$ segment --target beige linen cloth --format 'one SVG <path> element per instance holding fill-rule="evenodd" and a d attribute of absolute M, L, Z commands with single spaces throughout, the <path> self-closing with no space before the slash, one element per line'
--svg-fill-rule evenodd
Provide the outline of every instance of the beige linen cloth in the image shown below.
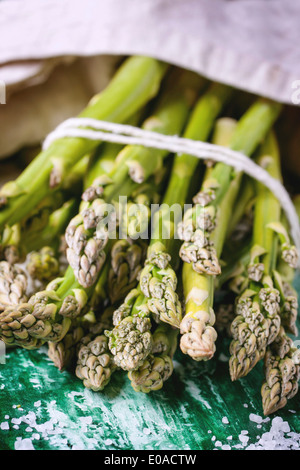
<path fill-rule="evenodd" d="M 295 85 L 300 78 L 300 2 L 293 0 L 44 0 L 1 0 L 0 5 L 0 84 L 5 85 L 5 104 L 0 104 L 0 158 L 7 157 L 23 147 L 40 143 L 49 132 L 65 119 L 76 115 L 86 104 L 89 98 L 105 86 L 122 56 L 134 54 L 147 55 L 193 70 L 211 79 L 232 85 L 238 88 L 275 99 L 292 107 L 289 115 L 294 129 L 299 110 L 292 100 Z M 292 133 L 289 126 L 292 148 L 298 148 L 297 132 Z"/>

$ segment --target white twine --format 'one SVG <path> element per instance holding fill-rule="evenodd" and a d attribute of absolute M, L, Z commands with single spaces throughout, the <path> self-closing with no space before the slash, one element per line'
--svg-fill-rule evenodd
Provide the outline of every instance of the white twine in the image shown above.
<path fill-rule="evenodd" d="M 300 254 L 300 229 L 299 218 L 294 205 L 286 189 L 280 181 L 270 176 L 268 172 L 242 153 L 233 150 L 229 148 L 210 143 L 198 141 L 176 136 L 170 136 L 128 125 L 115 123 L 88 118 L 70 118 L 62 123 L 52 132 L 47 136 L 43 144 L 43 149 L 47 148 L 56 140 L 65 137 L 83 138 L 98 141 L 103 141 L 128 145 L 139 145 L 169 151 L 170 153 L 183 154 L 189 154 L 201 159 L 210 159 L 215 161 L 222 162 L 233 167 L 238 171 L 242 171 L 266 186 L 278 199 L 290 225 L 290 230 L 293 240 L 298 251 Z"/>

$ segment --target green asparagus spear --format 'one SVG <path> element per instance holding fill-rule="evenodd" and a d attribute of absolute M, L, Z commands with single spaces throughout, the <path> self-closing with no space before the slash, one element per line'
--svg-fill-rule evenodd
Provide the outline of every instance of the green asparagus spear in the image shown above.
<path fill-rule="evenodd" d="M 104 329 L 109 329 L 113 311 L 112 307 L 108 307 L 98 321 L 95 326 L 82 340 L 77 355 L 76 376 L 83 381 L 85 387 L 97 392 L 102 390 L 109 382 L 113 373 L 118 370 L 108 347 L 108 339 L 103 333 Z"/>
<path fill-rule="evenodd" d="M 264 360 L 265 380 L 261 389 L 263 409 L 265 416 L 277 411 L 285 406 L 288 400 L 295 396 L 298 391 L 298 382 L 300 375 L 300 351 L 295 345 L 290 337 L 288 337 L 282 325 L 275 340 L 267 348 Z"/>
<path fill-rule="evenodd" d="M 128 376 L 135 391 L 140 392 L 147 393 L 161 389 L 164 383 L 172 374 L 174 368 L 172 359 L 176 350 L 179 330 L 161 322 L 157 327 L 153 334 L 153 342 L 152 351 L 141 366 L 136 370 L 128 372 Z"/>
<path fill-rule="evenodd" d="M 106 299 L 107 279 L 109 264 L 110 263 L 106 262 L 92 294 L 85 308 L 86 313 L 83 315 L 74 319 L 66 335 L 60 341 L 52 342 L 48 342 L 48 353 L 49 357 L 60 371 L 70 368 L 75 362 L 78 352 L 81 346 L 85 346 L 104 330 L 104 328 L 109 328 L 111 322 L 112 312 L 108 315 L 109 311 L 101 315 L 101 320 L 99 320 L 99 314 Z"/>
<path fill-rule="evenodd" d="M 16 265 L 11 264 L 6 261 L 0 261 L 0 310 L 4 310 L 8 307 L 13 305 L 17 305 L 28 300 L 28 276 L 26 272 L 20 267 Z"/>

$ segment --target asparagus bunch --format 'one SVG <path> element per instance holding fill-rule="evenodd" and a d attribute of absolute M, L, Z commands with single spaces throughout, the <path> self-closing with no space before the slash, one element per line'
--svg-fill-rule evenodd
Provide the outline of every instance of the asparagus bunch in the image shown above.
<path fill-rule="evenodd" d="M 246 268 L 242 285 L 242 292 L 236 300 L 236 316 L 232 323 L 231 329 L 233 338 L 230 347 L 231 358 L 229 363 L 231 379 L 235 380 L 246 375 L 255 366 L 257 362 L 265 356 L 267 347 L 273 343 L 279 333 L 281 325 L 281 312 L 292 309 L 292 303 L 285 301 L 285 293 L 280 275 L 276 268 L 280 239 L 277 235 L 280 227 L 281 213 L 280 203 L 270 191 L 261 184 L 257 183 L 252 245 L 249 262 Z M 281 179 L 279 153 L 276 140 L 273 134 L 269 134 L 261 150 L 258 162 L 265 167 L 274 178 Z M 284 312 L 283 317 L 288 316 Z"/>
<path fill-rule="evenodd" d="M 213 326 L 215 322 L 215 315 L 213 310 L 214 290 L 214 277 L 220 273 L 221 269 L 218 259 L 221 255 L 226 235 L 227 228 L 242 179 L 242 172 L 237 172 L 231 167 L 223 163 L 217 163 L 207 171 L 200 190 L 194 199 L 195 205 L 191 210 L 186 213 L 183 223 L 179 225 L 179 237 L 184 241 L 180 250 L 180 256 L 184 262 L 182 272 L 183 284 L 186 301 L 185 315 L 180 326 L 182 336 L 180 342 L 181 350 L 196 360 L 206 360 L 211 358 L 215 351 L 216 331 Z M 276 103 L 259 99 L 248 109 L 232 133 L 232 123 L 228 128 L 228 121 L 221 121 L 220 126 L 225 128 L 220 137 L 220 144 L 225 137 L 225 144 L 235 150 L 241 151 L 245 154 L 251 156 L 254 152 L 278 116 L 281 107 Z M 214 138 L 218 140 L 218 132 Z"/>
<path fill-rule="evenodd" d="M 61 138 L 32 160 L 20 176 L 0 189 L 0 230 L 1 234 L 0 289 L 0 337 L 7 344 L 32 349 L 48 344 L 48 355 L 59 370 L 71 369 L 86 387 L 97 392 L 103 390 L 117 369 L 126 370 L 134 391 L 146 393 L 161 389 L 173 371 L 173 358 L 178 345 L 179 333 L 181 351 L 196 360 L 208 360 L 214 355 L 218 330 L 232 336 L 229 367 L 232 381 L 244 376 L 263 358 L 266 375 L 261 389 L 263 409 L 266 415 L 281 409 L 297 392 L 300 369 L 300 354 L 289 335 L 297 334 L 297 294 L 292 286 L 298 254 L 290 239 L 289 228 L 278 202 L 266 188 L 224 164 L 206 161 L 206 167 L 191 155 L 170 155 L 168 151 L 131 145 L 100 144 L 84 138 Z M 194 74 L 173 68 L 166 74 L 168 66 L 154 59 L 133 56 L 124 62 L 107 88 L 93 99 L 80 116 L 138 125 L 142 119 L 142 128 L 170 135 L 181 135 L 190 139 L 213 141 L 244 153 L 257 160 L 273 176 L 281 180 L 278 149 L 273 134 L 268 134 L 281 109 L 281 105 L 262 99 L 254 101 L 239 122 L 229 118 L 216 120 L 231 98 L 232 88 L 214 83 L 203 92 L 205 82 Z M 194 183 L 198 191 L 181 224 L 182 209 L 194 192 Z M 65 245 L 63 249 L 68 264 L 63 264 L 61 243 L 64 234 Z M 217 293 L 227 295 L 220 304 Z M 26 259 L 24 268 L 15 262 Z"/>
<path fill-rule="evenodd" d="M 109 347 L 115 358 L 116 364 L 123 369 L 129 371 L 139 368 L 151 352 L 152 347 L 151 320 L 162 321 L 178 328 L 180 324 L 182 314 L 180 302 L 176 291 L 177 283 L 177 276 L 171 264 L 171 252 L 176 244 L 175 235 L 176 227 L 189 191 L 190 182 L 198 163 L 197 158 L 189 155 L 179 155 L 175 158 L 166 192 L 161 205 L 154 215 L 153 219 L 152 234 L 144 267 L 140 275 L 139 285 L 128 294 L 123 303 L 115 312 L 113 318 L 114 328 L 106 333 L 109 338 Z M 214 121 L 229 98 L 231 90 L 224 85 L 213 85 L 198 101 L 192 113 L 184 133 L 185 137 L 193 139 L 206 139 L 212 129 Z"/>
<path fill-rule="evenodd" d="M 169 152 L 156 149 L 151 149 L 141 146 L 128 145 L 120 153 L 117 158 L 116 165 L 110 173 L 104 178 L 98 177 L 91 188 L 85 192 L 84 198 L 87 203 L 80 213 L 71 220 L 66 231 L 66 241 L 68 246 L 67 255 L 68 260 L 74 271 L 75 275 L 81 284 L 86 287 L 93 285 L 102 265 L 103 251 L 110 236 L 108 226 L 117 224 L 120 217 L 114 206 L 119 204 L 120 199 L 128 198 L 137 190 L 140 184 L 148 179 L 151 175 L 160 173 L 162 169 L 162 162 Z M 195 93 L 203 82 L 198 80 L 192 86 L 186 78 L 191 74 L 185 74 L 170 88 L 164 89 L 151 115 L 142 123 L 142 128 L 171 135 L 180 133 L 186 121 L 191 106 L 195 98 Z M 131 178 L 127 178 L 129 171 Z"/>

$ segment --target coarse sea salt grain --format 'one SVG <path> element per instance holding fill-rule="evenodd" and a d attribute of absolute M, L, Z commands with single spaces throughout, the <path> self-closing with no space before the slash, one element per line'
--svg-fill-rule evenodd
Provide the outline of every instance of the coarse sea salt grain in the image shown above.
<path fill-rule="evenodd" d="M 241 434 L 239 435 L 239 439 L 242 443 L 246 444 L 248 442 L 249 438 L 249 437 L 243 434 Z"/>
<path fill-rule="evenodd" d="M 2 422 L 0 425 L 0 429 L 3 430 L 9 430 L 9 424 L 6 420 L 6 422 Z"/>
<path fill-rule="evenodd" d="M 260 416 L 256 414 L 250 413 L 249 418 L 250 421 L 254 422 L 259 424 L 263 422 L 263 418 Z"/>
<path fill-rule="evenodd" d="M 222 423 L 225 424 L 229 424 L 229 421 L 227 417 L 223 417 L 222 419 Z"/>
<path fill-rule="evenodd" d="M 20 437 L 18 437 L 15 443 L 15 450 L 35 450 L 31 439 L 27 438 L 23 439 Z"/>
<path fill-rule="evenodd" d="M 230 445 L 226 444 L 224 445 L 222 445 L 222 450 L 231 450 L 231 449 Z"/>

